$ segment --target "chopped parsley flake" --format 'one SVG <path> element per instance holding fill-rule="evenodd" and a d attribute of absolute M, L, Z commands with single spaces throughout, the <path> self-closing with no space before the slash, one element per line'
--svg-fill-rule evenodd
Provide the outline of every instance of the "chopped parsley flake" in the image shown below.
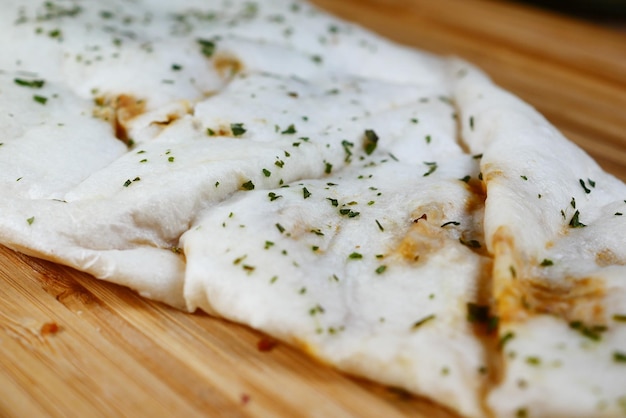
<path fill-rule="evenodd" d="M 471 176 L 470 175 L 466 175 L 466 176 L 458 180 L 465 182 L 466 183 L 468 183 L 471 178 Z"/>
<path fill-rule="evenodd" d="M 613 315 L 613 320 L 619 322 L 626 322 L 626 314 L 617 314 Z"/>
<path fill-rule="evenodd" d="M 243 135 L 246 131 L 246 130 L 243 123 L 233 123 L 230 125 L 231 129 L 231 130 L 234 136 L 239 136 Z"/>
<path fill-rule="evenodd" d="M 524 175 L 519 176 L 524 180 L 527 181 L 528 179 L 528 177 Z"/>
<path fill-rule="evenodd" d="M 613 358 L 615 362 L 622 363 L 626 363 L 626 353 L 617 351 L 616 350 L 613 354 Z"/>
<path fill-rule="evenodd" d="M 313 316 L 319 313 L 322 314 L 325 312 L 324 308 L 320 305 L 319 304 L 309 310 L 309 314 L 312 316 Z"/>
<path fill-rule="evenodd" d="M 26 220 L 28 224 L 28 225 L 32 225 L 35 219 L 34 215 L 33 217 L 31 217 Z"/>
<path fill-rule="evenodd" d="M 427 322 L 432 320 L 435 319 L 436 315 L 435 314 L 431 314 L 422 319 L 419 320 L 412 325 L 411 329 L 414 330 L 415 330 Z"/>
<path fill-rule="evenodd" d="M 384 229 L 380 222 L 377 220 L 375 220 L 376 223 L 380 231 L 384 231 Z"/>
<path fill-rule="evenodd" d="M 344 149 L 346 156 L 344 161 L 347 162 L 349 162 L 352 155 L 352 151 L 351 150 L 354 145 L 353 143 L 346 140 L 343 140 L 341 143 Z"/>
<path fill-rule="evenodd" d="M 584 180 L 580 179 L 579 178 L 579 183 L 584 190 L 586 194 L 592 193 L 591 192 L 591 190 L 586 187 Z"/>
<path fill-rule="evenodd" d="M 350 259 L 354 260 L 358 259 L 362 259 L 363 257 L 363 255 L 359 253 L 355 252 L 353 252 L 347 257 Z"/>
<path fill-rule="evenodd" d="M 530 365 L 537 366 L 541 364 L 541 359 L 538 357 L 532 356 L 530 356 L 525 359 L 526 363 Z"/>
<path fill-rule="evenodd" d="M 338 200 L 336 199 L 330 198 L 328 198 L 326 199 L 330 201 L 332 206 L 337 207 L 338 205 Z"/>
<path fill-rule="evenodd" d="M 45 82 L 44 80 L 26 80 L 18 78 L 14 78 L 14 82 L 18 85 L 31 88 L 41 88 L 44 86 Z"/>
<path fill-rule="evenodd" d="M 425 162 L 423 163 L 429 167 L 429 168 L 427 172 L 422 175 L 425 177 L 431 175 L 432 173 L 436 171 L 437 167 L 438 167 L 436 162 Z"/>
<path fill-rule="evenodd" d="M 586 225 L 580 222 L 579 219 L 579 212 L 577 209 L 576 211 L 571 219 L 569 223 L 569 226 L 573 228 L 579 228 L 586 227 Z"/>
<path fill-rule="evenodd" d="M 543 259 L 543 260 L 540 264 L 541 267 L 545 267 L 552 266 L 554 264 L 552 260 L 548 259 Z"/>
<path fill-rule="evenodd" d="M 367 155 L 371 155 L 374 151 L 376 149 L 379 138 L 375 131 L 370 129 L 366 129 L 365 132 L 364 150 Z"/>
<path fill-rule="evenodd" d="M 503 349 L 507 342 L 511 340 L 515 337 L 515 335 L 512 331 L 508 331 L 499 339 L 498 346 L 499 349 Z"/>
<path fill-rule="evenodd" d="M 303 187 L 303 198 L 306 199 L 310 197 L 311 195 L 311 194 L 306 187 Z"/>
<path fill-rule="evenodd" d="M 328 162 L 324 162 L 325 164 L 325 174 L 331 174 L 333 166 L 333 165 Z"/>
<path fill-rule="evenodd" d="M 241 185 L 241 188 L 245 190 L 253 190 L 255 187 L 254 183 L 250 180 Z"/>
<path fill-rule="evenodd" d="M 350 209 L 340 209 L 339 212 L 342 215 L 350 217 L 348 218 L 353 218 L 359 215 L 361 213 L 359 212 L 355 212 Z"/>
<path fill-rule="evenodd" d="M 278 223 L 276 224 L 275 225 L 277 229 L 278 229 L 281 234 L 284 233 L 285 229 L 283 226 Z"/>
<path fill-rule="evenodd" d="M 374 271 L 378 274 L 381 274 L 385 272 L 387 268 L 387 266 L 385 265 L 381 265 Z"/>
<path fill-rule="evenodd" d="M 214 42 L 210 40 L 201 39 L 197 39 L 197 43 L 200 45 L 202 54 L 207 58 L 211 58 L 215 52 L 216 46 Z"/>
<path fill-rule="evenodd" d="M 265 241 L 264 249 L 266 249 L 266 250 L 270 248 L 275 245 L 274 242 L 270 241 Z"/>
<path fill-rule="evenodd" d="M 48 99 L 47 97 L 38 95 L 34 95 L 33 98 L 34 101 L 43 105 L 44 105 L 47 103 Z"/>
<path fill-rule="evenodd" d="M 282 134 L 295 134 L 297 131 L 294 125 L 295 124 L 292 124 L 287 127 L 289 128 L 287 128 L 280 133 Z"/>
<path fill-rule="evenodd" d="M 569 324 L 571 328 L 580 332 L 584 336 L 592 340 L 597 341 L 601 340 L 601 333 L 607 330 L 607 326 L 601 325 L 587 326 L 580 321 L 574 321 Z"/>
<path fill-rule="evenodd" d="M 474 130 L 474 117 L 472 116 L 470 116 L 469 121 L 469 125 L 471 130 Z"/>

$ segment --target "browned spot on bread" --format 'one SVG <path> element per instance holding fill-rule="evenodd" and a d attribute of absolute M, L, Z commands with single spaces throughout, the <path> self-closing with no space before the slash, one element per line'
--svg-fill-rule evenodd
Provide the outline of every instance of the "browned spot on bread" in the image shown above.
<path fill-rule="evenodd" d="M 128 136 L 127 127 L 128 122 L 135 117 L 141 114 L 145 111 L 145 100 L 137 99 L 129 95 L 119 95 L 116 101 L 115 108 L 115 126 L 116 138 L 128 143 L 131 138 Z"/>
<path fill-rule="evenodd" d="M 606 248 L 601 250 L 596 253 L 595 261 L 598 266 L 603 267 L 614 265 L 626 265 L 626 260 L 616 255 L 612 250 Z"/>
<path fill-rule="evenodd" d="M 101 96 L 94 99 L 95 107 L 93 111 L 93 115 L 106 121 L 110 122 L 114 130 L 116 137 L 129 145 L 131 139 L 128 134 L 128 123 L 137 116 L 145 112 L 146 103 L 143 99 L 138 99 L 130 95 L 122 94 L 116 97 L 111 97 Z"/>
<path fill-rule="evenodd" d="M 535 277 L 530 275 L 531 269 L 527 267 L 530 263 L 522 259 L 522 255 L 518 254 L 515 248 L 514 239 L 508 228 L 500 227 L 494 235 L 494 270 L 493 279 L 497 313 L 501 321 L 508 322 L 525 320 L 533 315 L 542 314 L 552 315 L 562 319 L 569 323 L 575 321 L 580 321 L 586 324 L 600 325 L 605 323 L 605 314 L 603 306 L 606 293 L 606 288 L 603 280 L 589 277 L 583 278 L 564 277 L 554 281 L 544 277 Z"/>
<path fill-rule="evenodd" d="M 401 240 L 395 251 L 403 260 L 410 262 L 417 262 L 423 259 L 431 253 L 436 251 L 444 246 L 445 232 L 439 225 L 439 220 L 436 226 L 427 220 L 429 216 L 425 213 L 415 217 L 407 232 Z M 442 219 L 440 214 L 436 216 L 431 215 L 430 218 Z"/>
<path fill-rule="evenodd" d="M 467 189 L 470 193 L 466 203 L 465 207 L 468 212 L 473 212 L 477 210 L 483 210 L 485 205 L 485 201 L 487 196 L 485 184 L 483 181 L 476 179 L 471 178 L 467 183 L 465 183 Z"/>
<path fill-rule="evenodd" d="M 505 176 L 502 170 L 491 170 L 484 173 L 483 178 L 485 182 L 489 182 L 499 177 Z"/>
<path fill-rule="evenodd" d="M 242 71 L 244 67 L 242 62 L 236 57 L 232 55 L 224 53 L 220 53 L 215 55 L 213 62 L 214 67 L 218 73 L 222 78 L 230 78 Z"/>
<path fill-rule="evenodd" d="M 156 121 L 152 122 L 153 125 L 157 125 L 163 127 L 164 127 L 170 124 L 179 119 L 182 117 L 178 114 L 170 113 L 172 114 L 167 114 L 165 120 L 161 121 Z"/>
<path fill-rule="evenodd" d="M 482 166 L 483 179 L 486 183 L 487 182 L 491 181 L 499 177 L 503 177 L 504 176 L 504 172 L 500 169 L 494 167 L 494 164 L 487 163 Z"/>

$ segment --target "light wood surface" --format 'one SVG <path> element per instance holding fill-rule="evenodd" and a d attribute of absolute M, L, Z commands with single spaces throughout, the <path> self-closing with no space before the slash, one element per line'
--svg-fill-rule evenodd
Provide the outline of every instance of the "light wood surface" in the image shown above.
<path fill-rule="evenodd" d="M 12 252 L 0 246 L 0 417 L 195 416 L 250 416 L 389 417 L 408 416 L 441 418 L 455 416 L 441 407 L 399 391 L 348 377 L 281 343 L 270 351 L 260 351 L 256 345 L 265 337 L 248 328 L 200 314 L 189 315 L 141 298 L 125 288 L 102 282 L 74 270 Z M 626 34 L 501 1 L 456 0 L 314 0 L 319 5 L 347 19 L 356 21 L 394 40 L 440 54 L 461 56 L 486 70 L 496 82 L 534 105 L 568 136 L 592 154 L 606 170 L 626 181 Z M 58 332 L 41 332 L 45 324 L 57 324 Z"/>

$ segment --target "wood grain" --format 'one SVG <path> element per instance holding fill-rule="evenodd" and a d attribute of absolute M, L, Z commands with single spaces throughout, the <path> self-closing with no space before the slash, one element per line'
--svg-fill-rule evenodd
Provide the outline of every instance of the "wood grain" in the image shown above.
<path fill-rule="evenodd" d="M 21 255 L 0 246 L 0 417 L 168 416 L 271 416 L 394 417 L 409 416 L 442 418 L 455 416 L 444 408 L 393 389 L 348 377 L 281 343 L 268 353 L 256 349 L 262 335 L 250 329 L 201 314 L 186 314 L 142 298 L 124 288 L 100 281 L 72 269 Z M 440 54 L 458 55 L 482 67 L 500 84 L 538 108 L 569 137 L 587 150 L 609 171 L 626 181 L 626 35 L 506 2 L 481 0 L 314 0 L 319 5 L 347 19 L 354 20 L 394 40 Z M 57 333 L 41 333 L 43 324 L 54 323 L 60 327 Z"/>

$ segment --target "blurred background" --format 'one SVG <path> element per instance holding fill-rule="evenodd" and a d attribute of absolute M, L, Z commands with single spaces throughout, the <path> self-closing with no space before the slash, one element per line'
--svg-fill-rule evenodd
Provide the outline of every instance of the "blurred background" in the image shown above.
<path fill-rule="evenodd" d="M 582 18 L 608 24 L 619 25 L 626 27 L 626 0 L 512 0 L 520 3 L 524 3 Z"/>

